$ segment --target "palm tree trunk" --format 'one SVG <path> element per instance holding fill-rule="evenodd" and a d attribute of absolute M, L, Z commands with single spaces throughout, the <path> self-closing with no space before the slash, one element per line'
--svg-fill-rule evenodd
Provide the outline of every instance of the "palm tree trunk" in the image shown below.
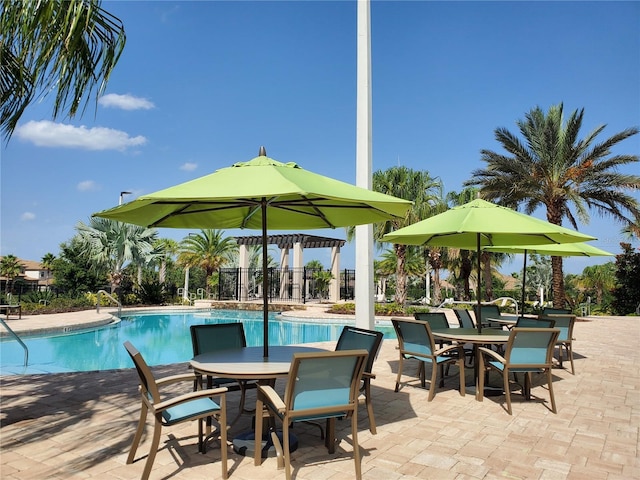
<path fill-rule="evenodd" d="M 469 256 L 469 250 L 461 250 L 460 253 L 462 260 L 461 270 L 461 274 L 464 283 L 464 287 L 463 300 L 467 301 L 470 300 L 470 284 L 469 280 L 471 273 L 472 269 L 472 265 Z M 479 296 L 479 290 L 478 293 Z"/>
<path fill-rule="evenodd" d="M 563 308 L 565 304 L 565 294 L 564 289 L 562 257 L 552 256 L 552 268 L 553 306 L 556 308 Z"/>
<path fill-rule="evenodd" d="M 396 287 L 395 302 L 400 305 L 404 305 L 407 295 L 407 278 L 405 268 L 406 246 L 404 245 L 394 244 L 397 258 L 396 281 Z"/>

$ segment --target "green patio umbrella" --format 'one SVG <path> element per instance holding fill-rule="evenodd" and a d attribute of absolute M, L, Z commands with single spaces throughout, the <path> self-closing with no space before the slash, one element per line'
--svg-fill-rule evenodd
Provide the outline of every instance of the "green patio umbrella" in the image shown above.
<path fill-rule="evenodd" d="M 526 268 L 527 254 L 534 253 L 542 255 L 559 256 L 584 256 L 588 257 L 599 256 L 613 256 L 614 254 L 598 248 L 583 242 L 577 243 L 552 244 L 544 245 L 515 245 L 509 246 L 487 247 L 483 249 L 486 251 L 504 253 L 524 253 L 524 258 L 522 288 L 522 303 L 521 316 L 524 316 L 525 293 L 526 277 Z"/>
<path fill-rule="evenodd" d="M 282 163 L 266 156 L 265 148 L 261 147 L 258 157 L 246 162 L 239 162 L 210 174 L 157 192 L 142 196 L 126 204 L 94 214 L 96 216 L 148 227 L 229 229 L 234 228 L 260 229 L 262 233 L 263 269 L 264 350 L 264 356 L 268 358 L 268 324 L 267 229 L 290 230 L 333 228 L 373 223 L 404 216 L 411 205 L 409 201 L 365 189 L 302 169 L 295 163 Z"/>
<path fill-rule="evenodd" d="M 481 199 L 477 199 L 411 225 L 385 235 L 382 240 L 399 244 L 451 247 L 477 251 L 478 290 L 477 295 L 478 311 L 481 303 L 479 287 L 480 281 L 480 251 L 486 247 L 505 245 L 538 245 L 577 242 L 591 240 L 595 238 L 495 204 Z M 481 324 L 477 322 L 478 331 L 481 331 Z"/>

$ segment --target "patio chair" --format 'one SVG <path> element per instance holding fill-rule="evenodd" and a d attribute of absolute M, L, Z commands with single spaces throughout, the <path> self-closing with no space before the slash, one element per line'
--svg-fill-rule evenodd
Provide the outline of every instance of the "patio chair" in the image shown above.
<path fill-rule="evenodd" d="M 239 322 L 233 323 L 211 324 L 192 325 L 190 329 L 192 341 L 193 354 L 194 356 L 204 353 L 232 349 L 236 349 L 246 347 L 246 339 L 243 324 Z M 227 387 L 228 391 L 240 391 L 239 414 L 231 423 L 233 424 L 238 419 L 240 414 L 245 413 L 251 413 L 252 411 L 245 410 L 246 390 L 252 388 L 256 388 L 256 382 L 224 378 L 215 378 L 207 375 L 206 382 L 206 387 L 210 388 L 223 386 Z M 197 375 L 200 386 L 196 385 L 196 388 L 201 388 L 202 384 L 202 376 Z"/>
<path fill-rule="evenodd" d="M 432 330 L 440 329 L 444 329 L 451 328 L 444 312 L 415 312 L 414 315 L 415 320 L 427 322 L 429 323 Z"/>
<path fill-rule="evenodd" d="M 509 379 L 509 373 L 525 373 L 524 384 L 522 390 L 526 399 L 530 398 L 531 373 L 545 373 L 551 402 L 551 411 L 556 414 L 556 407 L 552 384 L 553 351 L 560 331 L 556 329 L 546 328 L 518 328 L 511 329 L 504 356 L 500 355 L 495 351 L 485 347 L 478 347 L 480 352 L 480 372 L 485 372 L 485 368 L 499 372 L 503 378 L 503 385 L 506 401 L 506 409 L 510 416 L 512 412 Z M 478 400 L 482 402 L 484 389 L 484 375 L 481 373 L 478 377 Z"/>
<path fill-rule="evenodd" d="M 500 318 L 501 314 L 500 310 L 498 306 L 493 304 L 491 305 L 479 305 L 480 311 L 478 314 L 478 306 L 476 303 L 473 308 L 474 308 L 474 312 L 476 323 L 480 320 L 482 327 L 494 328 L 498 328 L 502 329 L 502 325 L 498 323 L 487 320 L 490 318 Z"/>
<path fill-rule="evenodd" d="M 364 396 L 365 404 L 367 408 L 369 423 L 369 429 L 373 435 L 377 433 L 373 409 L 370 386 L 372 380 L 376 378 L 372 371 L 372 367 L 381 345 L 384 333 L 350 326 L 344 326 L 335 348 L 336 351 L 359 349 L 365 349 L 369 353 L 365 364 L 360 391 L 360 395 Z"/>
<path fill-rule="evenodd" d="M 554 327 L 560 330 L 560 333 L 556 345 L 559 347 L 558 358 L 559 365 L 562 369 L 563 363 L 563 349 L 566 350 L 567 356 L 571 364 L 571 373 L 575 374 L 573 355 L 572 345 L 574 324 L 577 316 L 569 314 L 552 314 L 539 317 L 542 319 L 551 319 L 555 321 Z"/>
<path fill-rule="evenodd" d="M 519 317 L 515 323 L 514 327 L 542 328 L 554 328 L 555 320 L 549 318 L 545 318 Z"/>
<path fill-rule="evenodd" d="M 465 309 L 453 309 L 454 312 L 458 320 L 460 328 L 477 328 L 469 312 L 469 310 Z"/>
<path fill-rule="evenodd" d="M 150 474 L 159 444 L 162 426 L 170 426 L 190 420 L 198 420 L 198 450 L 204 454 L 206 450 L 206 443 L 203 432 L 203 418 L 215 418 L 217 422 L 220 436 L 222 478 L 226 479 L 228 474 L 227 467 L 227 433 L 226 410 L 226 388 L 199 390 L 168 398 L 160 393 L 160 387 L 177 383 L 183 381 L 193 382 L 194 374 L 175 375 L 155 380 L 154 376 L 140 353 L 128 340 L 124 346 L 134 363 L 140 380 L 141 410 L 138 424 L 126 463 L 130 464 L 134 462 L 136 452 L 145 429 L 147 414 L 150 410 L 155 420 L 153 436 L 151 445 L 142 476 L 143 480 L 148 479 Z M 214 402 L 213 397 L 219 397 L 219 403 Z M 207 427 L 207 439 L 209 436 L 209 428 Z"/>
<path fill-rule="evenodd" d="M 291 480 L 290 447 L 290 424 L 297 422 L 315 420 L 326 420 L 327 426 L 325 444 L 330 454 L 335 452 L 335 418 L 350 418 L 355 467 L 355 479 L 361 480 L 361 470 L 357 420 L 359 389 L 368 354 L 365 349 L 328 352 L 298 353 L 293 356 L 283 398 L 279 396 L 272 386 L 258 385 L 256 412 L 263 412 L 264 407 L 272 419 L 278 418 L 282 424 L 282 442 L 274 429 L 269 432 L 277 453 L 279 466 L 284 463 L 286 479 Z M 257 419 L 255 435 L 254 460 L 255 465 L 260 465 L 262 456 L 263 422 Z"/>
<path fill-rule="evenodd" d="M 398 393 L 405 359 L 416 359 L 422 363 L 419 371 L 422 388 L 425 388 L 425 364 L 430 363 L 432 367 L 432 374 L 429 389 L 428 402 L 434 398 L 438 367 L 441 372 L 441 378 L 440 387 L 444 385 L 444 365 L 450 363 L 457 363 L 459 368 L 460 382 L 460 395 L 465 396 L 464 365 L 465 354 L 461 345 L 450 345 L 436 350 L 434 338 L 429 323 L 413 320 L 391 319 L 399 342 L 399 359 L 398 372 L 395 389 Z M 447 355 L 448 353 L 456 351 L 457 355 Z"/>
<path fill-rule="evenodd" d="M 544 307 L 541 314 L 543 316 L 554 314 L 571 314 L 572 310 L 570 309 L 562 308 Z"/>

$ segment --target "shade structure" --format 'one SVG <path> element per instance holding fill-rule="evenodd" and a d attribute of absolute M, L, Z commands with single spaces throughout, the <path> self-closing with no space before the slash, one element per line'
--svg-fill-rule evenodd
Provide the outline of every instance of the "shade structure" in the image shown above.
<path fill-rule="evenodd" d="M 262 230 L 263 272 L 264 350 L 264 356 L 268 358 L 267 229 L 290 230 L 333 228 L 378 222 L 405 216 L 412 203 L 408 201 L 362 188 L 305 170 L 295 163 L 282 163 L 266 156 L 266 151 L 261 147 L 259 156 L 247 162 L 239 162 L 208 175 L 143 196 L 123 205 L 93 214 L 97 216 L 148 227 L 189 228 L 200 229 L 211 228 L 220 229 L 241 228 Z"/>
<path fill-rule="evenodd" d="M 576 243 L 555 244 L 543 245 L 514 245 L 508 246 L 488 247 L 484 249 L 486 251 L 504 253 L 524 253 L 522 288 L 522 303 L 521 316 L 524 316 L 525 293 L 526 281 L 526 260 L 527 254 L 533 253 L 542 255 L 559 256 L 584 256 L 588 257 L 599 256 L 613 256 L 614 254 L 598 248 L 583 242 Z"/>
<path fill-rule="evenodd" d="M 480 283 L 480 253 L 483 248 L 504 245 L 539 245 L 568 243 L 594 240 L 594 237 L 577 232 L 481 199 L 477 199 L 383 236 L 384 241 L 400 244 L 450 247 L 477 251 L 478 286 Z M 481 304 L 480 292 L 478 287 L 477 298 L 478 308 Z M 478 330 L 481 331 L 481 323 L 477 322 Z"/>

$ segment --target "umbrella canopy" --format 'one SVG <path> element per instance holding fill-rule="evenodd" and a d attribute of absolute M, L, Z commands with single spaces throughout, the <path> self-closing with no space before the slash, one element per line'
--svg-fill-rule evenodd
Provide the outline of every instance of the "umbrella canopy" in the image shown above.
<path fill-rule="evenodd" d="M 478 254 L 477 270 L 478 274 L 478 285 L 480 278 L 480 251 L 486 247 L 505 245 L 539 245 L 577 242 L 591 240 L 596 238 L 512 210 L 481 199 L 477 199 L 383 236 L 384 241 L 400 244 L 452 247 L 468 250 L 476 250 Z M 481 303 L 479 288 L 477 294 L 478 311 Z M 481 331 L 481 324 L 477 322 L 478 330 Z"/>
<path fill-rule="evenodd" d="M 263 268 L 264 350 L 264 356 L 268 357 L 268 338 L 267 229 L 295 230 L 344 227 L 378 222 L 404 216 L 411 205 L 409 201 L 365 189 L 302 169 L 295 163 L 282 163 L 266 156 L 265 149 L 261 147 L 259 156 L 247 162 L 239 162 L 210 174 L 157 192 L 142 196 L 133 201 L 93 215 L 148 227 L 189 228 L 209 228 L 224 229 L 235 228 L 262 229 Z"/>
<path fill-rule="evenodd" d="M 527 254 L 532 253 L 543 255 L 560 256 L 584 256 L 588 257 L 597 256 L 613 256 L 614 254 L 598 248 L 583 242 L 577 243 L 554 244 L 542 245 L 519 245 L 492 247 L 488 247 L 484 249 L 486 251 L 504 253 L 524 253 L 522 289 L 522 303 L 521 316 L 524 316 L 525 293 L 526 279 L 526 258 Z"/>

